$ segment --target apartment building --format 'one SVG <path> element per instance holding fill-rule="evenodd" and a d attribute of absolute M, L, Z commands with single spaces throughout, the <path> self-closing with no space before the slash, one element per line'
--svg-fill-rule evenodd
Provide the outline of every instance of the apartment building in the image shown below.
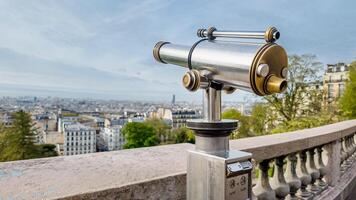
<path fill-rule="evenodd" d="M 79 123 L 74 123 L 76 124 L 69 124 L 64 127 L 64 145 L 63 147 L 64 151 L 64 155 L 74 155 L 92 153 L 96 152 L 96 131 L 95 129 L 91 127 L 85 126 L 84 125 Z"/>

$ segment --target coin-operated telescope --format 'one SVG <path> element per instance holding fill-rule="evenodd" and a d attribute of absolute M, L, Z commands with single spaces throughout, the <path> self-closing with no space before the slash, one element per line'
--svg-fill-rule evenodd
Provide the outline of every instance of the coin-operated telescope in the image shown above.
<path fill-rule="evenodd" d="M 237 127 L 237 120 L 221 120 L 221 91 L 231 94 L 237 89 L 252 92 L 260 96 L 283 92 L 287 87 L 287 70 L 288 62 L 287 55 L 284 49 L 274 42 L 280 38 L 280 32 L 274 27 L 269 28 L 265 31 L 220 31 L 213 27 L 206 29 L 199 29 L 196 34 L 202 39 L 190 46 L 174 44 L 167 42 L 158 42 L 153 49 L 154 58 L 161 63 L 172 64 L 188 68 L 189 70 L 183 77 L 183 85 L 190 91 L 203 90 L 204 99 L 203 106 L 203 119 L 187 121 L 187 126 L 195 132 L 196 139 L 195 150 L 189 152 L 187 174 L 187 200 L 201 200 L 209 199 L 213 200 L 242 199 L 251 199 L 251 172 L 252 168 L 251 159 L 252 155 L 246 152 L 229 150 L 229 136 Z M 258 42 L 251 40 L 265 40 Z"/>

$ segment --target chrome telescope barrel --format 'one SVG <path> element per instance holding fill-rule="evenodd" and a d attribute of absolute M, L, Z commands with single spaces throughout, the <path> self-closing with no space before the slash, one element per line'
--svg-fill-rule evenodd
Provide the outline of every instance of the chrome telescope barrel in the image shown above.
<path fill-rule="evenodd" d="M 193 69 L 200 71 L 209 71 L 210 73 L 208 78 L 223 84 L 224 86 L 251 92 L 261 96 L 284 91 L 288 86 L 283 73 L 288 65 L 286 52 L 282 47 L 274 43 L 253 43 L 210 40 L 205 40 L 196 45 L 191 54 L 191 65 Z M 191 46 L 174 44 L 167 42 L 158 42 L 153 49 L 153 53 L 156 60 L 163 63 L 167 63 L 185 67 L 187 67 L 189 53 L 191 50 Z"/>
<path fill-rule="evenodd" d="M 274 27 L 270 27 L 265 31 L 220 31 L 213 27 L 211 27 L 207 29 L 198 29 L 197 33 L 198 37 L 205 38 L 214 39 L 218 37 L 231 38 L 255 39 L 263 39 L 267 42 L 274 42 L 279 39 L 280 35 L 280 32 Z"/>

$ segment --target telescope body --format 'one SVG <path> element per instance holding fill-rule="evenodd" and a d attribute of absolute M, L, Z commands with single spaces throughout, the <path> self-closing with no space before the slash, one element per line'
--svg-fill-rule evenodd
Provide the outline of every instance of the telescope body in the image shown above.
<path fill-rule="evenodd" d="M 225 88 L 229 88 L 239 89 L 251 92 L 261 96 L 284 91 L 287 85 L 283 72 L 288 66 L 286 51 L 276 43 L 254 43 L 230 41 L 204 40 L 197 44 L 191 54 L 191 64 L 192 68 L 201 71 L 209 71 L 209 79 L 216 81 L 223 84 Z M 161 43 L 156 45 L 154 50 L 155 58 L 161 62 L 187 67 L 188 61 L 188 55 L 191 49 L 191 46 L 180 45 L 168 43 Z M 267 65 L 267 70 L 262 76 L 258 66 L 264 66 Z"/>

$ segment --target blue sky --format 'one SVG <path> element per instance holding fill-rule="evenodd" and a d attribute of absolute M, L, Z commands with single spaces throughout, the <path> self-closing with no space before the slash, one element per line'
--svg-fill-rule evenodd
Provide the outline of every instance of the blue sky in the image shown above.
<path fill-rule="evenodd" d="M 254 0 L 242 1 L 199 1 L 177 0 L 118 0 L 114 1 L 104 0 L 36 1 L 0 0 L 0 95 L 26 95 L 74 97 L 88 97 L 104 99 L 147 100 L 170 100 L 172 94 L 176 94 L 177 100 L 201 100 L 200 93 L 188 93 L 181 85 L 181 77 L 186 70 L 175 66 L 156 63 L 152 57 L 152 48 L 156 42 L 161 40 L 184 44 L 191 44 L 197 40 L 196 29 L 211 26 L 221 29 L 238 30 L 262 30 L 271 25 L 276 26 L 281 31 L 281 39 L 277 42 L 286 48 L 288 54 L 298 54 L 309 53 L 316 54 L 323 64 L 341 61 L 350 62 L 356 58 L 356 1 L 328 1 L 324 0 L 310 1 L 258 1 Z M 227 100 L 240 100 L 252 97 L 242 91 L 223 97 Z"/>

